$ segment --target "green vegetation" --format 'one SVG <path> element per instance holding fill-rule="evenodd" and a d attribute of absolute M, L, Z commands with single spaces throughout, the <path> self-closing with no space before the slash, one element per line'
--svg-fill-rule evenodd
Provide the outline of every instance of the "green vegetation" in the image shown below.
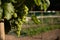
<path fill-rule="evenodd" d="M 60 25 L 47 25 L 49 26 L 39 27 L 41 26 L 37 27 L 32 27 L 25 29 L 22 30 L 21 33 L 22 36 L 31 36 L 36 35 L 41 33 L 50 31 L 51 30 L 60 29 Z"/>
<path fill-rule="evenodd" d="M 31 7 L 35 6 L 33 5 L 39 6 L 40 9 L 46 11 L 50 4 L 50 1 L 48 0 L 0 0 L 0 20 L 3 19 L 10 22 L 8 23 L 11 25 L 8 25 L 12 28 L 10 29 L 14 29 L 16 34 L 17 34 L 18 38 L 20 35 L 20 33 L 22 25 L 26 20 L 26 19 L 28 12 L 31 8 Z M 5 27 L 8 29 L 7 27 L 9 26 Z M 34 20 L 33 19 L 33 21 L 34 21 Z"/>

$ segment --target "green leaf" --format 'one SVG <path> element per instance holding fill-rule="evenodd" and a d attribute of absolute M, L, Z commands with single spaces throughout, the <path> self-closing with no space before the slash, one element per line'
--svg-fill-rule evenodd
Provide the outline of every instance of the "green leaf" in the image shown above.
<path fill-rule="evenodd" d="M 13 14 L 14 14 L 14 5 L 13 7 L 12 3 L 4 3 L 3 7 L 4 9 L 4 18 L 8 19 L 7 20 L 11 19 Z"/>
<path fill-rule="evenodd" d="M 6 18 L 8 20 L 12 18 L 12 15 L 10 13 L 6 13 L 4 18 Z"/>
<path fill-rule="evenodd" d="M 17 18 L 17 13 L 14 13 L 13 16 L 15 18 Z"/>

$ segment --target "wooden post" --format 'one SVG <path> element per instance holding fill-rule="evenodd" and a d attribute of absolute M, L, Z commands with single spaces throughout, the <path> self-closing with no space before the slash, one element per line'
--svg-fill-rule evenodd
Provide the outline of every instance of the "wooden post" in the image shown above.
<path fill-rule="evenodd" d="M 5 35 L 4 26 L 4 22 L 0 21 L 0 40 L 5 40 Z"/>

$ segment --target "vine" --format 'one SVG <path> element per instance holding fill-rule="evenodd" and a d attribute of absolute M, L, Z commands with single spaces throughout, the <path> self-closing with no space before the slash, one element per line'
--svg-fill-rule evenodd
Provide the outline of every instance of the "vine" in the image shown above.
<path fill-rule="evenodd" d="M 32 5 L 35 5 L 40 6 L 41 10 L 42 10 L 46 11 L 50 4 L 49 0 L 0 0 L 0 20 L 3 19 L 9 20 L 10 26 L 11 24 L 11 29 L 15 29 L 14 30 L 18 37 L 20 36 L 20 32 L 22 27 L 22 25 L 26 20 L 26 18 L 28 14 L 28 12 Z M 32 18 L 34 22 L 38 24 L 39 23 L 39 21 L 36 16 L 32 16 Z M 31 5 L 30 3 L 31 1 Z M 38 23 L 37 23 L 37 22 L 38 22 Z"/>

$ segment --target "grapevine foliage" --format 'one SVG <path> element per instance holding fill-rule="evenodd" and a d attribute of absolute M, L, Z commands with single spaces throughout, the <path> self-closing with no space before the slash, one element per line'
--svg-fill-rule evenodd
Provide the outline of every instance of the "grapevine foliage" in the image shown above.
<path fill-rule="evenodd" d="M 28 12 L 31 7 L 32 6 L 36 4 L 38 6 L 40 6 L 41 10 L 42 10 L 46 11 L 50 4 L 49 0 L 0 0 L 0 20 L 3 19 L 9 20 L 11 27 L 12 30 L 13 28 L 18 37 L 20 36 L 20 33 L 22 25 L 26 20 L 26 18 L 28 14 Z M 41 22 L 37 19 L 37 17 L 33 15 L 32 17 L 33 21 L 37 24 Z M 31 4 L 30 5 L 30 3 L 31 3 Z"/>
<path fill-rule="evenodd" d="M 43 10 L 46 11 L 50 4 L 49 0 L 34 0 L 37 6 L 40 6 L 41 10 L 45 9 Z"/>
<path fill-rule="evenodd" d="M 4 3 L 3 7 L 4 9 L 4 18 L 8 19 L 7 20 L 11 19 L 13 14 L 14 14 L 14 5 L 13 7 L 12 3 Z"/>

